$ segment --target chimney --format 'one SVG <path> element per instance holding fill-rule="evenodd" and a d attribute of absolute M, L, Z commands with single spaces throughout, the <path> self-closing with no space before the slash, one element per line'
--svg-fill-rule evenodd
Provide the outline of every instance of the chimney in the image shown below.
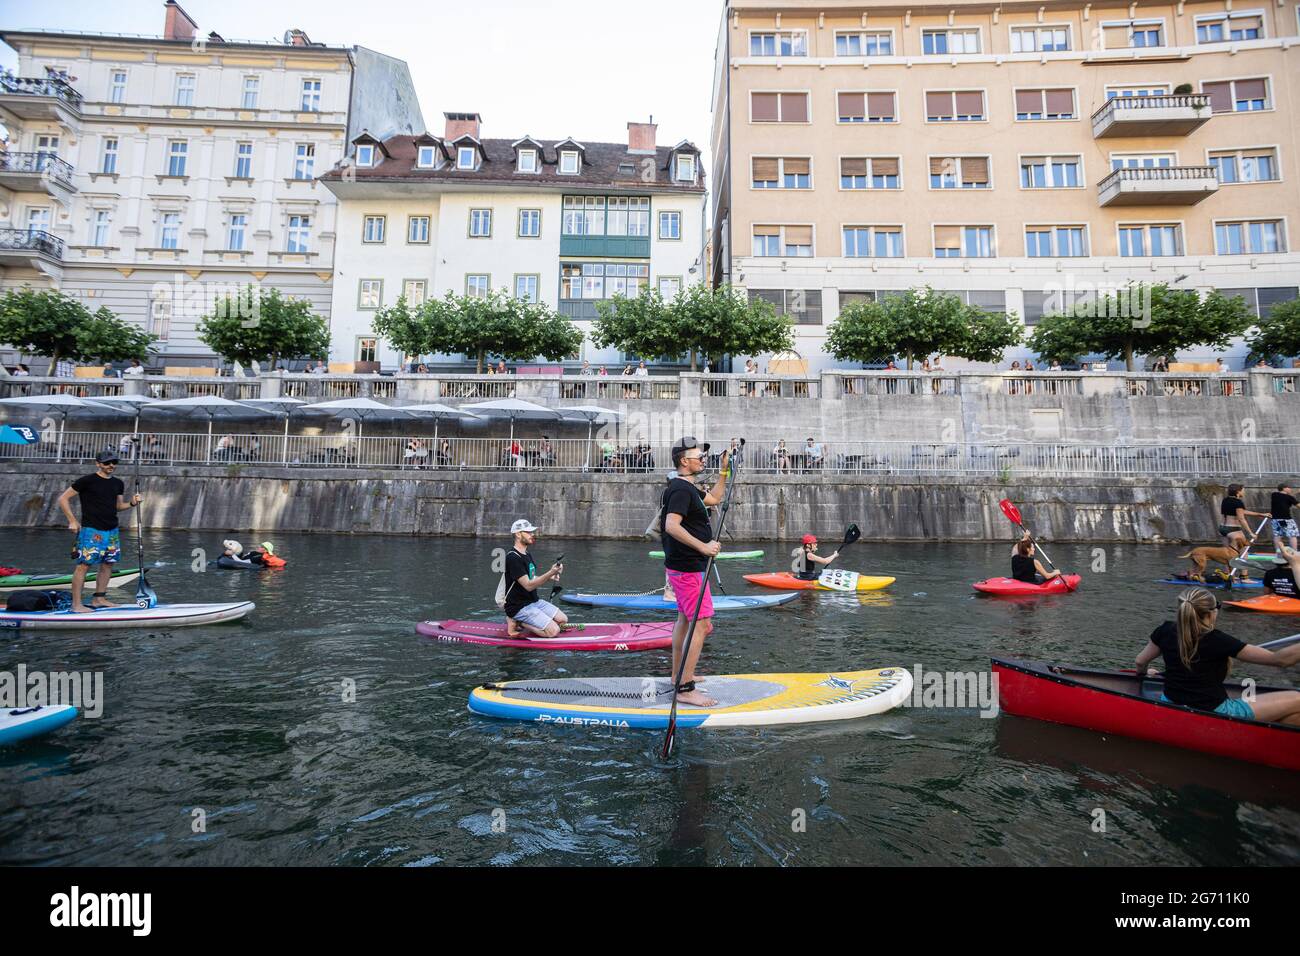
<path fill-rule="evenodd" d="M 305 32 L 299 29 L 289 29 L 285 35 L 285 44 L 298 47 L 310 46 L 311 42 Z"/>
<path fill-rule="evenodd" d="M 627 123 L 628 135 L 628 152 L 634 154 L 645 154 L 654 155 L 656 151 L 657 126 L 651 117 L 648 123 L 631 122 Z"/>
<path fill-rule="evenodd" d="M 173 0 L 166 0 L 164 5 L 166 10 L 164 36 L 164 40 L 193 40 L 199 25 Z"/>
<path fill-rule="evenodd" d="M 480 139 L 480 115 L 476 113 L 454 113 L 448 112 L 443 114 L 446 122 L 444 138 L 450 142 L 467 133 L 476 139 Z"/>

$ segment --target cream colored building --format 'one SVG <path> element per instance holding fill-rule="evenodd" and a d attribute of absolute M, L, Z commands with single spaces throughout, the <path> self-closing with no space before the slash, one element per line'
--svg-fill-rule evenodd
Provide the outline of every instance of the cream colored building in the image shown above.
<path fill-rule="evenodd" d="M 971 303 L 1019 314 L 1030 324 L 1072 295 L 1121 287 L 1131 280 L 1172 282 L 1183 288 L 1237 290 L 1257 312 L 1297 295 L 1300 273 L 1300 11 L 1292 0 L 1109 4 L 1072 2 L 912 4 L 742 0 L 727 3 L 718 38 L 713 104 L 712 277 L 770 299 L 797 321 L 798 348 L 814 368 L 837 364 L 820 350 L 828 327 L 848 300 L 925 284 L 959 293 Z M 1236 348 L 1229 364 L 1240 365 L 1245 349 Z"/>
<path fill-rule="evenodd" d="M 203 36 L 178 4 L 167 2 L 161 38 L 3 30 L 0 37 L 18 52 L 18 72 L 0 77 L 0 118 L 10 132 L 6 152 L 0 153 L 0 289 L 30 284 L 78 295 L 92 311 L 103 305 L 160 337 L 156 366 L 210 363 L 212 356 L 196 337 L 196 324 L 216 298 L 252 283 L 310 300 L 317 314 L 329 318 L 336 226 L 334 197 L 316 178 L 344 158 L 350 137 L 364 127 L 385 136 L 424 128 L 406 64 L 362 48 L 326 46 L 293 29 L 278 43 L 226 40 L 214 33 Z"/>

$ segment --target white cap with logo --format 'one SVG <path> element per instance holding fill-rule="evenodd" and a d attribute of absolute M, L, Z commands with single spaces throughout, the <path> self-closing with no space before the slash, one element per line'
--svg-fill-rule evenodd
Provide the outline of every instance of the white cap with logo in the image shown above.
<path fill-rule="evenodd" d="M 519 519 L 514 522 L 511 527 L 511 533 L 516 534 L 522 532 L 533 532 L 539 530 L 526 519 Z"/>

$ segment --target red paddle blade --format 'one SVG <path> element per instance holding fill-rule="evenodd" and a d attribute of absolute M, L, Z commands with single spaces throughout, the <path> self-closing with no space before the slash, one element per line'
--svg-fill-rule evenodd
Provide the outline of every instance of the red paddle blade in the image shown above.
<path fill-rule="evenodd" d="M 1022 524 L 1022 518 L 1021 514 L 1015 505 L 1008 499 L 1004 499 L 999 502 L 999 507 L 1006 517 L 1014 523 L 1018 525 Z"/>

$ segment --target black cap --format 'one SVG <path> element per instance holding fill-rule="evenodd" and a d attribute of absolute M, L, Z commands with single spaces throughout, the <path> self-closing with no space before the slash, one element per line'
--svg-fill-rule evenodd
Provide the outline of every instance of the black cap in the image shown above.
<path fill-rule="evenodd" d="M 107 463 L 117 463 L 121 461 L 118 454 L 114 449 L 105 449 L 96 455 L 95 461 L 100 464 Z"/>

